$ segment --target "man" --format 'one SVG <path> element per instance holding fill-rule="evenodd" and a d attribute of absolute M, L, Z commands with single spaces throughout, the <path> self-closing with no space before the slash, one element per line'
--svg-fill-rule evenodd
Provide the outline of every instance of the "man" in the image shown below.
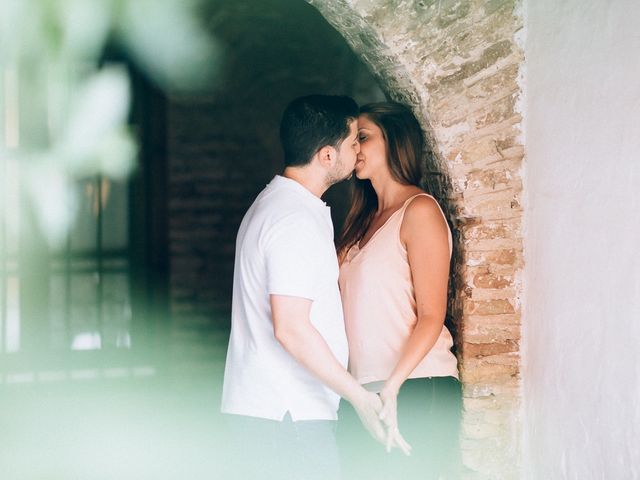
<path fill-rule="evenodd" d="M 239 478 L 339 478 L 339 467 L 334 435 L 339 397 L 343 397 L 353 405 L 365 426 L 376 440 L 384 441 L 385 431 L 377 415 L 381 408 L 380 397 L 363 389 L 346 370 L 348 352 L 338 285 L 338 265 L 333 242 L 333 230 L 329 209 L 320 197 L 332 185 L 349 177 L 352 173 L 359 149 L 357 126 L 358 106 L 349 97 L 314 95 L 296 99 L 286 108 L 281 122 L 280 135 L 284 153 L 285 169 L 282 176 L 276 176 L 258 196 L 244 217 L 237 236 L 232 309 L 232 326 L 224 377 L 222 412 L 236 415 L 229 417 L 232 436 L 242 450 L 237 472 Z"/>

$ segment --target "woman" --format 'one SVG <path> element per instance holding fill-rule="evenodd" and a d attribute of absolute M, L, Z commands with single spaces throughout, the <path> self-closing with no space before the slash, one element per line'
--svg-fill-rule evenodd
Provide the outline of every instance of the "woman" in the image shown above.
<path fill-rule="evenodd" d="M 366 439 L 343 438 L 349 443 L 348 478 L 357 478 L 359 473 L 368 478 L 454 478 L 458 457 L 457 445 L 461 400 L 456 358 L 451 351 L 453 337 L 444 325 L 452 244 L 451 234 L 443 213 L 435 199 L 420 188 L 424 139 L 419 123 L 407 107 L 396 103 L 376 103 L 362 107 L 358 122 L 361 149 L 356 164 L 352 205 L 337 247 L 340 260 L 340 283 L 350 355 L 349 369 L 356 379 L 368 389 L 379 393 L 384 405 L 381 415 L 390 432 L 387 451 L 396 446 L 407 454 L 412 447 L 411 457 L 405 458 L 395 450 L 390 456 L 374 446 L 361 448 Z M 353 417 L 344 403 L 343 417 Z"/>

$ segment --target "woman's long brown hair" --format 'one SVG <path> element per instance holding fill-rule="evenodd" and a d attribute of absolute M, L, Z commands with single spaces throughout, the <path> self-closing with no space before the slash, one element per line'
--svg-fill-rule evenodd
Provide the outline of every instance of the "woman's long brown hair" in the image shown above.
<path fill-rule="evenodd" d="M 410 185 L 421 187 L 422 171 L 422 159 L 424 144 L 424 135 L 419 123 L 409 108 L 402 104 L 393 102 L 381 102 L 366 105 L 360 108 L 360 114 L 365 116 L 381 129 L 386 146 L 387 163 L 393 178 L 401 184 Z M 346 218 L 342 232 L 337 242 L 337 252 L 340 257 L 346 253 L 348 249 L 361 239 L 370 225 L 378 206 L 377 196 L 369 180 L 360 180 L 354 176 L 352 182 L 352 203 Z"/>

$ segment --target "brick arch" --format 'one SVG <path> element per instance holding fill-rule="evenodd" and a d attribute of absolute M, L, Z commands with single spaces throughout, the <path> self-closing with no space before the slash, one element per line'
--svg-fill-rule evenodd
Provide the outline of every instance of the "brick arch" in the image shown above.
<path fill-rule="evenodd" d="M 458 234 L 455 278 L 457 290 L 452 310 L 457 319 L 457 340 L 464 399 L 462 439 L 463 459 L 471 478 L 517 478 L 519 473 L 520 356 L 519 352 L 523 257 L 522 236 L 522 181 L 520 172 L 524 153 L 518 107 L 521 96 L 520 77 L 524 54 L 518 38 L 522 23 L 517 0 L 484 2 L 435 0 L 396 2 L 381 0 L 309 0 L 368 66 L 392 98 L 411 105 L 423 124 L 434 153 L 434 167 L 442 172 L 444 181 L 436 186 L 450 208 Z"/>

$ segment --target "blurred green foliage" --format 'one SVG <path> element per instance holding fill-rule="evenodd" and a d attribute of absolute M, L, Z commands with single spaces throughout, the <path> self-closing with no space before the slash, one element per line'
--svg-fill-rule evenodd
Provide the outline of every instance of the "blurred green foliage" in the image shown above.
<path fill-rule="evenodd" d="M 26 208 L 33 211 L 40 229 L 53 247 L 61 244 L 74 220 L 79 200 L 77 180 L 100 174 L 117 180 L 126 177 L 135 166 L 136 142 L 127 124 L 131 92 L 126 68 L 121 65 L 102 62 L 106 45 L 115 45 L 164 90 L 190 90 L 206 88 L 211 85 L 219 54 L 219 46 L 198 24 L 198 2 L 190 0 L 4 0 L 0 5 L 0 208 L 9 236 L 17 229 L 8 213 Z M 20 183 L 20 196 L 10 195 Z"/>

